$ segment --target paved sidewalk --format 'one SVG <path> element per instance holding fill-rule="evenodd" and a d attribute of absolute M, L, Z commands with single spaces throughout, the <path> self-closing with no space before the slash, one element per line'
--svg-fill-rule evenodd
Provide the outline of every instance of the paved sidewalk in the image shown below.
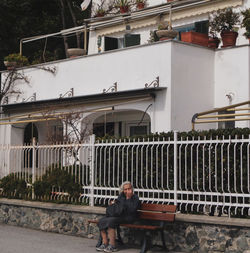
<path fill-rule="evenodd" d="M 0 253 L 96 253 L 95 247 L 96 241 L 92 239 L 78 237 L 46 232 L 19 227 L 0 224 Z M 131 248 L 125 247 L 121 248 L 119 252 L 124 253 L 139 253 L 140 249 Z M 153 250 L 148 251 L 148 253 L 159 253 L 164 251 L 157 251 Z"/>

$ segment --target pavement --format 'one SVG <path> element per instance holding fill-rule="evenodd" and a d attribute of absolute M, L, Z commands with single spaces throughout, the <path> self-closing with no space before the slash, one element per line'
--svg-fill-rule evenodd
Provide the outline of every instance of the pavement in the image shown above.
<path fill-rule="evenodd" d="M 95 250 L 96 240 L 79 237 L 60 234 L 47 232 L 20 227 L 0 224 L 0 253 L 96 253 L 97 251 Z M 124 253 L 139 253 L 141 249 L 132 247 L 126 245 L 119 249 L 119 252 Z M 157 249 L 152 249 L 146 253 L 157 253 L 164 252 Z"/>

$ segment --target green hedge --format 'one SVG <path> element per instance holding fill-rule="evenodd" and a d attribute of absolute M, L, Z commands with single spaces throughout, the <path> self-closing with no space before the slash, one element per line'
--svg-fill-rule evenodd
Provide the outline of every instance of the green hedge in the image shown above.
<path fill-rule="evenodd" d="M 61 167 L 54 167 L 56 168 L 52 168 L 48 169 L 41 179 L 37 180 L 34 184 L 34 192 L 37 197 L 49 196 L 52 192 L 58 191 L 68 193 L 70 198 L 79 198 L 81 191 L 81 186 L 79 182 L 76 181 L 79 177 L 78 173 L 71 173 L 69 169 L 64 167 L 60 168 Z M 79 168 L 77 170 L 79 173 Z"/>
<path fill-rule="evenodd" d="M 203 139 L 218 138 L 218 139 L 227 138 L 230 136 L 234 139 L 237 135 L 237 138 L 249 138 L 250 132 L 250 128 L 231 128 L 227 129 L 213 129 L 201 131 L 196 131 L 178 132 L 178 140 L 183 139 L 193 139 L 193 138 L 197 140 L 199 138 Z M 123 142 L 130 141 L 141 141 L 142 139 L 151 141 L 152 140 L 164 140 L 162 139 L 169 140 L 167 139 L 173 140 L 174 138 L 174 133 L 175 132 L 171 131 L 169 132 L 153 133 L 148 135 L 127 137 L 118 138 Z M 112 142 L 116 140 L 117 140 L 117 138 L 113 136 L 105 135 L 107 136 L 100 138 L 95 139 L 100 142 Z"/>
<path fill-rule="evenodd" d="M 3 189 L 2 196 L 10 198 L 28 198 L 31 194 L 31 188 L 28 188 L 25 180 L 18 177 L 18 173 L 11 173 L 0 180 L 0 188 L 2 188 Z"/>

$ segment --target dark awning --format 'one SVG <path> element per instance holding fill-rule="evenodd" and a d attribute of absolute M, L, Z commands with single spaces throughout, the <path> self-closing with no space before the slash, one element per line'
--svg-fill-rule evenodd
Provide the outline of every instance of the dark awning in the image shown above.
<path fill-rule="evenodd" d="M 134 98 L 139 98 L 143 97 L 147 95 L 152 97 L 156 97 L 156 92 L 167 88 L 165 87 L 158 87 L 154 88 L 150 88 L 130 90 L 115 92 L 94 94 L 90 95 L 78 96 L 62 98 L 43 100 L 27 102 L 17 103 L 12 104 L 2 105 L 3 113 L 20 112 L 24 112 L 29 111 L 46 109 L 52 107 L 55 109 L 67 108 L 69 106 L 79 106 L 84 104 L 97 103 L 101 102 L 105 103 L 113 101 L 124 100 Z"/>

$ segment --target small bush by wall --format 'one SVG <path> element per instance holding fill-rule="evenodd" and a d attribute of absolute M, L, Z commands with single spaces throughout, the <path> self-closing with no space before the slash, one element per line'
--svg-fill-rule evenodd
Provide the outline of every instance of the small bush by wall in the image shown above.
<path fill-rule="evenodd" d="M 0 184 L 0 188 L 2 188 L 2 194 L 4 197 L 13 198 L 28 198 L 31 194 L 31 189 L 27 187 L 27 184 L 25 180 L 23 179 L 18 178 L 18 174 L 16 174 L 12 173 L 1 179 Z"/>

